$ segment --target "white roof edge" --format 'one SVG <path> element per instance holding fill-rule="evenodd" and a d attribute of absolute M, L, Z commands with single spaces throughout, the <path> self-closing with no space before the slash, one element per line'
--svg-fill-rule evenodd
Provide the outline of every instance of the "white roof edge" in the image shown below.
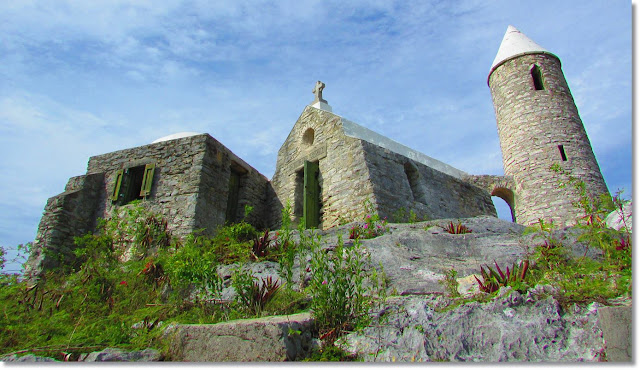
<path fill-rule="evenodd" d="M 344 132 L 347 136 L 366 141 L 370 143 L 389 150 L 393 152 L 404 156 L 414 161 L 425 165 L 438 171 L 442 172 L 458 179 L 462 179 L 467 173 L 417 151 L 373 131 L 347 119 L 340 117 L 342 122 Z"/>
<path fill-rule="evenodd" d="M 192 132 L 179 132 L 177 133 L 176 133 L 159 138 L 153 141 L 152 144 L 158 143 L 160 142 L 178 139 L 193 136 L 200 135 L 204 133 Z"/>
<path fill-rule="evenodd" d="M 517 56 L 535 53 L 542 53 L 554 55 L 554 54 L 550 52 L 529 38 L 513 26 L 509 25 L 501 43 L 498 51 L 490 69 L 490 73 L 498 66 L 504 62 Z"/>

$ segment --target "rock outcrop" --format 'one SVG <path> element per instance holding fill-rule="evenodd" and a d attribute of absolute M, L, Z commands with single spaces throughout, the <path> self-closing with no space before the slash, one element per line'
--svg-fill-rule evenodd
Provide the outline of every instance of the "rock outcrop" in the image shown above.
<path fill-rule="evenodd" d="M 439 220 L 407 224 L 390 224 L 388 232 L 374 239 L 361 240 L 373 266 L 383 265 L 391 297 L 374 316 L 373 324 L 359 332 L 349 334 L 339 341 L 340 347 L 367 361 L 476 361 L 488 362 L 505 361 L 530 362 L 631 361 L 631 301 L 622 299 L 617 307 L 605 307 L 600 303 L 562 308 L 554 298 L 551 286 L 539 286 L 524 294 L 503 287 L 498 298 L 486 303 L 472 301 L 453 308 L 447 308 L 448 299 L 440 282 L 447 270 L 454 268 L 458 273 L 461 294 L 469 294 L 477 291 L 474 274 L 479 274 L 479 266 L 496 263 L 503 268 L 527 257 L 535 245 L 543 243 L 539 236 L 527 235 L 523 226 L 492 217 L 481 216 L 476 218 Z M 165 330 L 164 339 L 170 351 L 163 357 L 155 350 L 127 351 L 108 349 L 82 356 L 80 361 L 155 361 L 160 360 L 204 362 L 291 361 L 305 358 L 319 344 L 310 313 L 232 321 L 208 325 L 172 325 Z M 577 256 L 588 255 L 597 259 L 599 252 L 578 242 L 578 230 L 567 228 L 554 232 L 553 238 L 560 241 Z M 349 224 L 318 232 L 322 237 L 322 246 L 329 249 L 337 245 L 340 235 L 346 243 L 354 243 L 348 239 Z M 246 265 L 257 278 L 270 277 L 282 280 L 278 275 L 280 268 L 276 262 L 262 261 Z M 225 282 L 221 298 L 231 300 L 236 296 L 230 281 L 236 265 L 219 266 L 218 272 Z M 450 234 L 443 229 L 452 221 L 455 226 L 459 222 L 473 231 L 466 234 Z M 301 288 L 299 278 L 308 279 L 309 271 L 300 274 L 301 264 L 297 257 L 293 273 L 295 289 Z M 23 357 L 5 357 L 2 361 L 49 361 L 53 360 L 32 355 Z M 309 254 L 301 256 L 303 261 L 309 261 Z"/>
<path fill-rule="evenodd" d="M 582 307 L 575 306 L 568 312 L 564 312 L 558 303 L 542 288 L 524 295 L 503 287 L 499 298 L 487 303 L 471 302 L 452 309 L 442 309 L 442 298 L 435 296 L 426 296 L 395 297 L 389 300 L 378 316 L 377 322 L 360 333 L 348 334 L 341 342 L 341 347 L 367 361 L 449 361 L 496 362 L 501 361 L 564 362 L 601 361 L 605 352 L 603 333 L 598 321 L 598 310 L 601 306 L 597 303 Z"/>

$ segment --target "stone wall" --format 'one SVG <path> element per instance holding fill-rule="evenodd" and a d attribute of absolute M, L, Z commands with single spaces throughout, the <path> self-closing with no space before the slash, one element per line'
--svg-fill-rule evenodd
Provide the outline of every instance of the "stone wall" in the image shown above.
<path fill-rule="evenodd" d="M 585 182 L 590 195 L 600 195 L 608 191 L 560 65 L 560 60 L 550 54 L 529 54 L 510 59 L 497 67 L 488 78 L 493 100 L 502 152 L 505 175 L 513 177 L 515 184 L 515 212 L 517 221 L 525 225 L 534 223 L 540 218 L 551 219 L 561 224 L 572 224 L 581 213 L 573 204 L 579 197 L 571 187 L 561 189 L 558 184 L 561 177 L 549 169 L 552 164 L 557 163 L 573 176 Z M 536 90 L 529 70 L 535 65 L 540 67 L 544 89 Z M 560 151 L 564 151 L 565 161 Z"/>
<path fill-rule="evenodd" d="M 224 224 L 229 190 L 229 180 L 232 166 L 245 172 L 241 177 L 236 220 L 241 220 L 244 210 L 244 205 L 254 206 L 254 212 L 249 220 L 261 225 L 264 200 L 268 180 L 208 134 L 194 136 L 152 144 L 91 157 L 88 166 L 90 172 L 101 172 L 106 175 L 98 214 L 102 217 L 107 217 L 116 206 L 110 201 L 109 196 L 113 190 L 116 171 L 123 169 L 152 163 L 156 164 L 151 193 L 142 203 L 146 208 L 167 218 L 170 230 L 177 236 L 183 236 L 195 230 L 204 229 L 205 234 L 212 234 L 217 227 Z"/>
<path fill-rule="evenodd" d="M 412 210 L 419 219 L 459 218 L 483 215 L 497 216 L 490 194 L 480 188 L 386 149 L 381 148 L 373 144 L 363 141 L 362 145 L 364 149 L 365 159 L 373 188 L 373 199 L 380 216 L 390 218 L 402 207 L 408 214 Z"/>
<path fill-rule="evenodd" d="M 510 208 L 512 219 L 513 222 L 517 222 L 514 211 L 515 201 L 515 196 L 514 192 L 516 188 L 513 177 L 509 176 L 485 175 L 468 175 L 463 178 L 463 180 L 488 192 L 492 196 L 496 196 L 502 198 Z"/>
<path fill-rule="evenodd" d="M 74 247 L 74 237 L 87 233 L 95 227 L 97 202 L 104 177 L 101 173 L 91 173 L 86 175 L 71 178 L 65 188 L 64 192 L 48 199 L 43 215 L 40 221 L 36 237 L 33 244 L 31 253 L 25 267 L 25 276 L 34 276 L 44 269 L 50 269 L 72 260 Z"/>
<path fill-rule="evenodd" d="M 235 222 L 243 219 L 245 204 L 254 208 L 247 221 L 260 228 L 265 226 L 266 200 L 269 183 L 267 179 L 208 134 L 194 136 L 152 144 L 91 157 L 88 166 L 88 174 L 70 179 L 63 193 L 48 199 L 27 269 L 29 274 L 38 274 L 41 270 L 57 266 L 61 262 L 51 256 L 57 255 L 68 256 L 61 261 L 71 260 L 74 247 L 73 238 L 95 229 L 97 218 L 108 218 L 116 208 L 123 207 L 111 201 L 118 170 L 151 164 L 156 164 L 150 194 L 140 202 L 144 207 L 167 218 L 169 230 L 176 236 L 183 236 L 203 228 L 205 234 L 212 235 L 226 220 L 227 202 L 229 194 L 229 181 L 232 170 L 240 174 L 236 213 L 232 218 Z"/>
<path fill-rule="evenodd" d="M 233 222 L 240 221 L 244 218 L 245 206 L 253 207 L 253 210 L 245 220 L 260 229 L 268 226 L 266 219 L 267 209 L 266 200 L 269 183 L 267 178 L 223 146 L 217 140 L 210 138 L 206 141 L 205 154 L 200 165 L 195 166 L 194 171 L 201 171 L 195 214 L 195 229 L 206 228 L 210 235 L 216 227 L 225 224 L 225 217 L 228 204 L 229 180 L 232 170 L 239 174 L 239 183 L 238 200 L 235 215 L 233 215 Z"/>

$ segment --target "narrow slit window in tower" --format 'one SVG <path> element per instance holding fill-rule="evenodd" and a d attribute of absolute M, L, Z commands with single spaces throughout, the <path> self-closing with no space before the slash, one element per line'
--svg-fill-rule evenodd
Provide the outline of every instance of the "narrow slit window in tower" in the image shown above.
<path fill-rule="evenodd" d="M 558 147 L 562 161 L 567 161 L 567 158 L 565 150 L 563 145 L 558 145 Z"/>
<path fill-rule="evenodd" d="M 534 86 L 535 90 L 544 90 L 542 75 L 541 71 L 538 65 L 534 65 L 531 69 L 530 71 Z"/>

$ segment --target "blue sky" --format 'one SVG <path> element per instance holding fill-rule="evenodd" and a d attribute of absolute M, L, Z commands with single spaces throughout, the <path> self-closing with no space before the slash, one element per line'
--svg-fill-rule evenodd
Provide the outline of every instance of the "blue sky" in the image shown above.
<path fill-rule="evenodd" d="M 151 1 L 97 0 L 87 1 L 0 1 L 0 214 L 0 245 L 8 247 L 33 240 L 47 198 L 62 192 L 69 177 L 84 174 L 89 156 L 150 143 L 156 138 L 180 131 L 207 132 L 268 177 L 274 173 L 277 152 L 304 107 L 313 100 L 312 88 L 317 79 L 326 83 L 324 95 L 335 113 L 471 174 L 504 174 L 487 74 L 509 23 L 559 57 L 609 189 L 632 189 L 631 3 L 627 1 L 418 1 L 241 1 Z"/>

